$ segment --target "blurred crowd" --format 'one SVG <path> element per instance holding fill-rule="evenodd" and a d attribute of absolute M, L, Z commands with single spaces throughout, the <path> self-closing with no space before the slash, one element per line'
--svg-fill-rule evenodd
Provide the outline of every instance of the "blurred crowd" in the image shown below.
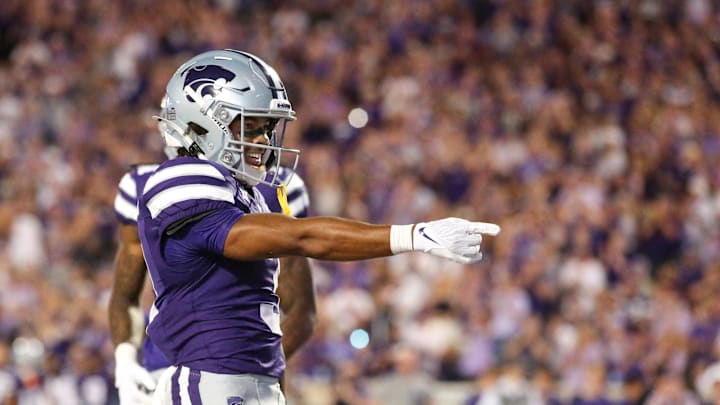
<path fill-rule="evenodd" d="M 435 384 L 454 382 L 468 388 L 456 400 L 465 404 L 720 404 L 720 152 L 720 2 L 712 0 L 273 0 L 194 0 L 161 2 L 149 0 L 1 0 L 0 13 L 0 404 L 114 404 L 112 349 L 106 317 L 116 239 L 112 204 L 118 181 L 131 164 L 162 159 L 162 145 L 154 120 L 167 79 L 181 62 L 200 51 L 228 47 L 250 51 L 272 64 L 283 78 L 299 119 L 288 127 L 287 145 L 303 149 L 298 170 L 309 187 L 313 214 L 398 224 L 453 215 L 501 224 L 503 233 L 484 242 L 485 260 L 467 267 L 416 253 L 349 264 L 313 261 L 320 320 L 313 338 L 289 365 L 287 395 L 296 404 L 436 404 Z M 357 328 L 369 332 L 368 346 L 348 339 Z M 367 118 L 349 124 L 350 111 Z"/>

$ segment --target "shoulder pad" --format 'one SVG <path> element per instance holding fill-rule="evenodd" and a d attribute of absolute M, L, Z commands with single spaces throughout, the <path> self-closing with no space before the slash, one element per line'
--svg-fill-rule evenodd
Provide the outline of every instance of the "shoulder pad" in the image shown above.
<path fill-rule="evenodd" d="M 120 180 L 114 203 L 114 207 L 116 216 L 120 222 L 128 224 L 133 224 L 137 222 L 138 211 L 137 207 L 138 197 L 148 177 L 158 168 L 159 164 L 149 164 L 141 164 L 133 165 L 130 170 Z"/>
<path fill-rule="evenodd" d="M 208 161 L 192 158 L 178 158 L 162 164 L 148 179 L 143 190 L 142 200 L 153 219 L 163 215 L 172 215 L 176 220 L 182 219 L 184 211 L 187 215 L 195 215 L 200 212 L 218 208 L 218 203 L 234 205 L 236 189 L 236 184 L 232 181 L 229 172 L 225 173 L 219 165 L 215 165 Z"/>
<path fill-rule="evenodd" d="M 123 223 L 135 223 L 138 215 L 136 183 L 131 171 L 126 173 L 121 179 L 119 183 L 114 202 L 114 209 L 118 220 Z"/>
<path fill-rule="evenodd" d="M 293 216 L 300 218 L 307 217 L 310 204 L 309 194 L 306 186 L 300 175 L 296 172 L 292 176 L 289 183 L 287 185 L 287 197 L 290 210 Z"/>

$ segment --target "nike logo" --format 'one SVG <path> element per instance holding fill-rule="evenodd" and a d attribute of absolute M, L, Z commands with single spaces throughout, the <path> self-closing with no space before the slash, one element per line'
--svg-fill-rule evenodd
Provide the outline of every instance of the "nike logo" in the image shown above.
<path fill-rule="evenodd" d="M 420 235 L 436 244 L 438 244 L 438 245 L 440 244 L 425 233 L 425 225 L 418 230 L 418 231 Z"/>

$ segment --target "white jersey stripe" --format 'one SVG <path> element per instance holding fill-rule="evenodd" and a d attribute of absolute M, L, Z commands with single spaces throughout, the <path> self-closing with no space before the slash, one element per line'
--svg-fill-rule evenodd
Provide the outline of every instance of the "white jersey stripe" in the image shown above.
<path fill-rule="evenodd" d="M 116 196 L 114 203 L 114 208 L 117 213 L 124 218 L 132 221 L 136 223 L 139 212 L 137 206 L 133 204 L 124 198 L 118 193 Z"/>
<path fill-rule="evenodd" d="M 137 199 L 136 184 L 135 179 L 129 174 L 131 173 L 126 173 L 122 178 L 119 184 L 119 188 L 125 193 L 133 199 Z"/>
<path fill-rule="evenodd" d="M 206 163 L 204 164 L 186 164 L 164 168 L 159 170 L 148 179 L 143 192 L 146 193 L 161 182 L 175 178 L 189 176 L 205 176 L 221 180 L 225 180 L 223 174 L 216 168 Z"/>
<path fill-rule="evenodd" d="M 289 183 L 285 186 L 287 186 L 288 195 L 289 194 L 297 190 L 305 187 L 304 181 L 301 179 L 299 175 L 295 174 L 296 175 L 293 175 Z"/>
<path fill-rule="evenodd" d="M 137 166 L 136 170 L 137 174 L 142 176 L 143 175 L 150 172 L 154 171 L 158 168 L 159 164 L 145 164 Z"/>
<path fill-rule="evenodd" d="M 159 311 L 155 305 L 154 301 L 149 311 L 149 316 L 148 325 L 152 322 L 157 315 L 158 315 Z M 157 296 L 157 291 L 156 291 L 153 283 L 153 291 Z M 152 278 L 150 277 L 151 282 L 152 282 Z"/>
<path fill-rule="evenodd" d="M 234 203 L 234 196 L 232 192 L 228 187 L 203 184 L 189 184 L 187 185 L 182 185 L 169 188 L 160 192 L 147 202 L 147 206 L 153 219 L 157 217 L 160 212 L 174 204 L 185 201 L 203 199 L 226 201 L 230 203 Z"/>
<path fill-rule="evenodd" d="M 289 201 L 288 205 L 290 209 L 291 215 L 295 217 L 303 210 L 308 208 L 309 204 L 309 199 L 305 193 L 302 196 L 291 201 Z"/>
<path fill-rule="evenodd" d="M 180 373 L 178 379 L 180 402 L 181 405 L 192 405 L 190 398 L 188 389 L 189 387 L 189 380 L 190 370 L 188 367 L 184 367 L 180 366 Z"/>

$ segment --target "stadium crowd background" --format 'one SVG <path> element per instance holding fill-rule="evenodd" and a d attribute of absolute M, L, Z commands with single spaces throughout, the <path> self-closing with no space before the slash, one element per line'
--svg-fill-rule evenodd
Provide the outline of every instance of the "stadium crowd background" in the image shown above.
<path fill-rule="evenodd" d="M 423 254 L 341 265 L 314 261 L 320 318 L 313 338 L 290 364 L 289 395 L 294 404 L 400 404 L 471 403 L 478 396 L 521 396 L 556 403 L 710 403 L 698 387 L 699 376 L 720 358 L 720 3 L 709 0 L 492 0 L 306 0 L 286 1 L 1 0 L 0 13 L 0 398 L 18 397 L 20 403 L 113 403 L 112 354 L 106 315 L 115 245 L 113 202 L 117 182 L 130 164 L 161 159 L 161 141 L 153 120 L 167 79 L 180 62 L 205 49 L 231 47 L 259 54 L 279 71 L 300 119 L 289 126 L 288 144 L 303 149 L 299 169 L 310 190 L 313 215 L 340 215 L 373 222 L 406 223 L 452 215 L 499 223 L 504 231 L 484 245 L 487 258 L 478 265 L 458 266 Z M 370 331 L 369 346 L 355 350 L 347 338 L 356 327 Z M 367 126 L 359 109 L 352 127 L 347 114 L 356 107 L 368 114 Z M 716 373 L 709 371 L 704 388 L 711 393 Z"/>

